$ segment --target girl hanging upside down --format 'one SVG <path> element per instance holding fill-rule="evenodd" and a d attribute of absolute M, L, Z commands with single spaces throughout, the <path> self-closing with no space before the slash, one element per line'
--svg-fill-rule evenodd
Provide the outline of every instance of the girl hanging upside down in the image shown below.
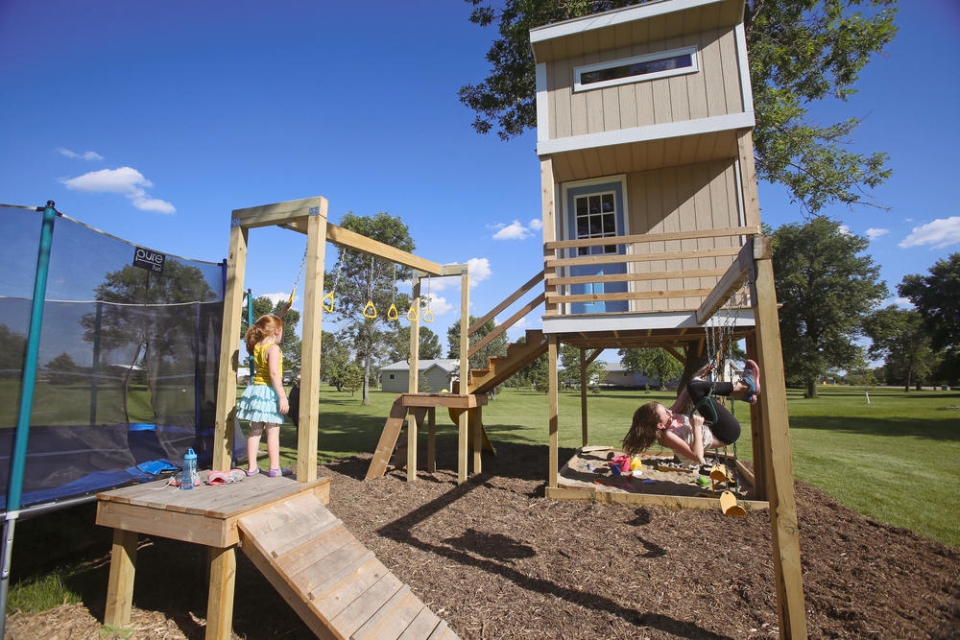
<path fill-rule="evenodd" d="M 760 389 L 758 364 L 751 360 L 746 360 L 741 378 L 735 382 L 711 382 L 700 379 L 713 371 L 713 365 L 707 365 L 686 385 L 670 408 L 656 402 L 650 402 L 640 406 L 634 414 L 630 429 L 623 440 L 622 447 L 627 455 L 638 455 L 647 449 L 656 441 L 669 448 L 684 462 L 704 463 L 704 451 L 732 445 L 740 436 L 741 428 L 735 417 L 723 406 L 713 399 L 713 395 L 727 396 L 754 404 L 757 400 Z M 690 417 L 683 412 L 691 402 L 695 410 Z"/>

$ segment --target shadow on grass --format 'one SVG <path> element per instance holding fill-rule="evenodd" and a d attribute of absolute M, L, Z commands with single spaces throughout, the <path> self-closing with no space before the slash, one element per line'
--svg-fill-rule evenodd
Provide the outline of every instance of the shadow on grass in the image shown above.
<path fill-rule="evenodd" d="M 790 416 L 790 429 L 799 429 L 848 433 L 888 437 L 908 437 L 939 441 L 960 441 L 960 431 L 957 427 L 960 416 L 960 410 L 950 412 L 941 419 L 931 419 L 927 417 L 913 421 L 899 417 L 834 417 L 812 416 Z"/>

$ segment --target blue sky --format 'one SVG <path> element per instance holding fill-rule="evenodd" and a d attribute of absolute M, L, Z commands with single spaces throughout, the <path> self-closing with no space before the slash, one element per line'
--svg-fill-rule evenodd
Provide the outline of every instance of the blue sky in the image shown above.
<path fill-rule="evenodd" d="M 360 5 L 292 0 L 215 2 L 100 0 L 0 0 L 0 203 L 38 206 L 52 198 L 63 213 L 138 245 L 189 258 L 218 261 L 227 257 L 231 210 L 319 195 L 329 199 L 331 223 L 347 212 L 368 216 L 384 210 L 407 223 L 420 255 L 439 263 L 472 263 L 471 313 L 480 316 L 542 269 L 539 168 L 533 131 L 508 142 L 472 131 L 473 113 L 456 100 L 459 86 L 484 80 L 489 68 L 483 56 L 497 32 L 468 23 L 470 5 L 460 0 L 371 1 Z M 960 144 L 960 10 L 952 0 L 915 0 L 901 2 L 898 39 L 864 71 L 858 93 L 847 104 L 817 107 L 823 122 L 863 116 L 853 147 L 860 151 L 887 150 L 894 176 L 871 196 L 882 207 L 835 207 L 825 212 L 871 240 L 870 250 L 893 294 L 904 274 L 927 272 L 934 262 L 960 250 L 960 207 L 957 203 L 957 149 Z M 295 280 L 306 243 L 303 235 L 278 229 L 252 230 L 246 285 L 257 295 L 287 295 Z M 434 330 L 443 341 L 459 310 L 459 278 L 430 281 Z M 762 220 L 774 227 L 803 219 L 780 188 L 760 184 Z"/>

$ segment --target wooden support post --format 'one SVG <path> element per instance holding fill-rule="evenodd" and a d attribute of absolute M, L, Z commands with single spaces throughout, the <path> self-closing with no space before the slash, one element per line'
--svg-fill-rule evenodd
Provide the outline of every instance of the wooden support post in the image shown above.
<path fill-rule="evenodd" d="M 469 269 L 465 264 L 461 274 L 460 342 L 460 371 L 459 394 L 464 396 L 469 395 L 469 377 L 470 373 L 469 362 Z M 459 413 L 458 420 L 458 483 L 463 484 L 467 479 L 469 418 L 468 411 L 464 410 Z"/>
<path fill-rule="evenodd" d="M 751 405 L 747 405 L 750 415 L 753 458 L 752 486 L 754 487 L 753 498 L 757 500 L 768 501 L 767 473 L 770 467 L 769 454 L 770 449 L 768 439 L 762 427 L 764 402 Z M 746 336 L 746 349 L 747 357 L 757 361 L 762 371 L 766 368 L 758 349 L 756 331 Z"/>
<path fill-rule="evenodd" d="M 769 464 L 767 471 L 775 577 L 778 599 L 781 638 L 806 638 L 806 628 L 798 529 L 792 465 L 786 392 L 776 296 L 771 258 L 756 261 L 756 330 L 758 346 L 758 362 L 761 368 L 761 408 L 762 430 L 766 438 L 765 447 Z"/>
<path fill-rule="evenodd" d="M 408 482 L 412 482 L 416 481 L 417 461 L 417 438 L 419 426 L 418 423 L 418 412 L 410 409 L 407 413 L 407 478 Z"/>
<path fill-rule="evenodd" d="M 482 409 L 479 406 L 475 408 L 467 410 L 471 437 L 471 444 L 473 451 L 473 460 L 472 469 L 475 474 L 482 472 L 482 436 L 483 430 L 481 416 Z"/>
<path fill-rule="evenodd" d="M 436 407 L 430 407 L 428 411 L 428 433 L 427 456 L 427 471 L 430 473 L 436 473 Z"/>
<path fill-rule="evenodd" d="M 548 417 L 549 431 L 548 488 L 558 488 L 559 463 L 558 440 L 559 411 L 557 362 L 558 358 L 558 342 L 555 334 L 549 334 L 548 339 L 548 374 L 549 384 Z"/>
<path fill-rule="evenodd" d="M 588 382 L 586 373 L 588 364 L 585 351 L 582 347 L 580 350 L 580 389 L 581 411 L 582 446 L 588 446 L 588 413 L 587 390 Z"/>
<path fill-rule="evenodd" d="M 229 640 L 232 636 L 232 626 L 234 599 L 236 571 L 236 554 L 235 547 L 223 548 L 210 547 L 208 551 L 209 556 L 210 580 L 208 593 L 207 622 L 205 640 Z"/>
<path fill-rule="evenodd" d="M 328 206 L 327 200 L 321 197 L 308 200 L 306 213 L 307 241 L 305 267 L 305 278 L 301 335 L 300 427 L 298 434 L 296 478 L 298 482 L 313 482 L 317 477 L 317 464 L 319 421 L 320 372 L 321 368 L 322 304 L 324 280 L 324 268 Z"/>
<path fill-rule="evenodd" d="M 220 367 L 218 385 L 217 407 L 213 448 L 213 469 L 224 471 L 231 469 L 232 457 L 237 378 L 239 363 L 240 328 L 244 281 L 247 256 L 248 233 L 237 218 L 233 218 L 231 222 L 230 243 L 228 256 L 224 300 L 224 311 L 220 352 Z"/>
<path fill-rule="evenodd" d="M 415 310 L 410 319 L 410 329 L 408 383 L 408 393 L 417 393 L 419 390 L 419 348 L 420 342 L 419 338 L 421 291 L 421 278 L 418 277 L 414 279 L 412 300 L 411 301 L 411 308 Z"/>
<path fill-rule="evenodd" d="M 113 537 L 104 622 L 105 625 L 121 628 L 128 626 L 131 618 L 133 592 L 135 579 L 138 536 L 136 532 L 118 529 L 114 529 Z"/>

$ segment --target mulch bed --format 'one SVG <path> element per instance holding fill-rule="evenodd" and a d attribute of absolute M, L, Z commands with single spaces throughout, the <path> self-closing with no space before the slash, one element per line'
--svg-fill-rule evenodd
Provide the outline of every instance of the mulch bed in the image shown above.
<path fill-rule="evenodd" d="M 402 470 L 389 471 L 384 478 L 363 482 L 370 456 L 350 459 L 319 469 L 332 478 L 330 509 L 403 581 L 462 638 L 568 638 L 573 639 L 762 638 L 779 636 L 769 511 L 753 511 L 741 518 L 726 517 L 717 511 L 676 511 L 660 507 L 549 500 L 543 497 L 546 447 L 502 444 L 496 457 L 484 456 L 484 472 L 458 487 L 454 460 L 440 458 L 441 470 L 408 484 Z M 808 635 L 813 638 L 960 638 L 960 550 L 857 515 L 810 485 L 796 483 Z M 84 550 L 100 587 L 85 590 L 83 604 L 60 606 L 44 613 L 8 615 L 6 638 L 55 640 L 71 638 L 203 639 L 206 601 L 205 553 L 202 548 L 162 539 L 144 540 L 139 553 L 131 634 L 102 629 L 108 558 L 103 543 Z M 243 555 L 239 554 L 233 631 L 237 639 L 312 638 L 312 634 Z"/>

